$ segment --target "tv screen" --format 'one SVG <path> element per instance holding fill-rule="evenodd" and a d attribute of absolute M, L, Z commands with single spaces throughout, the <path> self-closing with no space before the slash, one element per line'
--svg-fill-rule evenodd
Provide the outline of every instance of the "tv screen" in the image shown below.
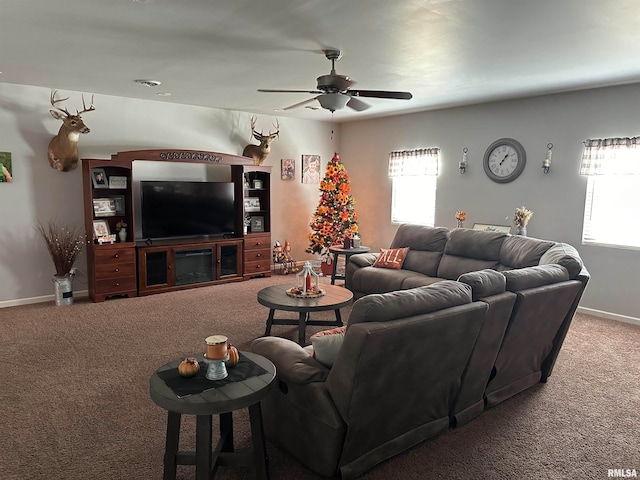
<path fill-rule="evenodd" d="M 141 210 L 142 232 L 143 238 L 148 239 L 205 236 L 212 235 L 219 236 L 233 234 L 235 213 L 234 186 L 232 182 L 155 181 L 154 181 L 141 181 Z"/>

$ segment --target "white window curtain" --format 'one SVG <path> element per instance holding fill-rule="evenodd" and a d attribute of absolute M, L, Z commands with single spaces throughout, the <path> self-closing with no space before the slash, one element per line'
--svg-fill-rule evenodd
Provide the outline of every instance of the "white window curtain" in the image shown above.
<path fill-rule="evenodd" d="M 622 138 L 588 139 L 584 143 L 584 148 L 580 170 L 580 175 L 640 175 L 640 137 Z"/>
<path fill-rule="evenodd" d="M 640 208 L 640 154 L 640 136 L 631 138 L 611 138 L 586 140 L 579 174 L 588 175 L 582 238 L 583 243 L 634 249 L 640 248 L 640 223 L 635 220 L 637 213 Z"/>
<path fill-rule="evenodd" d="M 412 150 L 396 151 L 389 153 L 389 175 L 392 179 L 392 194 L 391 217 L 392 223 L 408 223 L 433 226 L 435 222 L 435 209 L 439 153 L 439 148 L 427 148 Z"/>

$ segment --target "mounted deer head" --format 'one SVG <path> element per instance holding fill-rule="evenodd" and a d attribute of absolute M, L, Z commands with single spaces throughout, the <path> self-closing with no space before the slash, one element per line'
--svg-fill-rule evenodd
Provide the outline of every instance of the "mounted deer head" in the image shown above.
<path fill-rule="evenodd" d="M 263 135 L 261 130 L 259 134 L 255 129 L 256 117 L 251 117 L 251 131 L 254 138 L 261 143 L 257 145 L 250 144 L 245 147 L 242 154 L 243 156 L 253 158 L 254 160 L 254 165 L 262 165 L 262 164 L 270 153 L 270 145 L 279 135 L 279 123 L 276 119 L 275 129 L 276 127 L 276 132 L 272 134 L 270 130 L 268 135 Z"/>
<path fill-rule="evenodd" d="M 66 108 L 60 108 L 55 104 L 65 101 L 69 98 L 57 99 L 55 97 L 57 90 L 51 92 L 50 100 L 51 104 L 56 110 L 50 110 L 51 115 L 55 118 L 61 120 L 63 123 L 59 130 L 58 134 L 50 141 L 48 148 L 48 154 L 49 162 L 51 167 L 60 171 L 68 171 L 76 168 L 78 160 L 78 145 L 79 135 L 89 133 L 90 129 L 85 125 L 81 117 L 82 113 L 95 110 L 92 96 L 90 108 L 86 107 L 84 97 L 82 97 L 83 105 L 83 110 L 78 112 L 74 115 L 70 114 Z"/>

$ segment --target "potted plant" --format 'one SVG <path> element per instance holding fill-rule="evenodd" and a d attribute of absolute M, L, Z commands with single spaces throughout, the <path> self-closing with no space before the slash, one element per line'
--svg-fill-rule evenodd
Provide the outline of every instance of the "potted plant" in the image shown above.
<path fill-rule="evenodd" d="M 73 303 L 72 286 L 72 282 L 74 275 L 73 266 L 86 240 L 86 236 L 76 227 L 70 228 L 58 225 L 54 222 L 49 222 L 46 227 L 39 223 L 38 229 L 44 240 L 54 264 L 55 272 L 53 280 L 55 287 L 55 302 L 57 306 L 66 305 Z"/>

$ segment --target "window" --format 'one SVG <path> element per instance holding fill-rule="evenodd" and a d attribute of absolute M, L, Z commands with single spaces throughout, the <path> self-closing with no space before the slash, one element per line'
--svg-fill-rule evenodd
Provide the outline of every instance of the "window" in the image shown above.
<path fill-rule="evenodd" d="M 628 248 L 640 249 L 640 223 L 636 219 L 640 202 L 640 137 L 587 140 L 585 144 L 580 173 L 588 176 L 582 239 L 583 244 L 597 244 Z"/>
<path fill-rule="evenodd" d="M 435 222 L 435 208 L 438 166 L 438 155 L 439 149 L 434 148 L 391 152 L 389 156 L 389 175 L 392 179 L 392 194 L 391 217 L 392 223 L 407 223 L 434 226 Z"/>

